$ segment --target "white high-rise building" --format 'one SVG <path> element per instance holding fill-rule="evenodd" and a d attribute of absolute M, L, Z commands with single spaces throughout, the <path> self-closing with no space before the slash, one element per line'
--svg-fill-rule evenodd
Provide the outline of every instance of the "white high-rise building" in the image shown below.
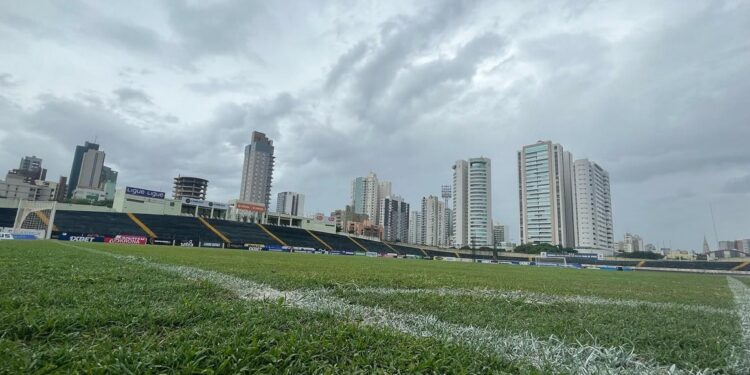
<path fill-rule="evenodd" d="M 381 210 L 379 215 L 383 223 L 383 240 L 387 241 L 402 242 L 407 242 L 409 239 L 410 229 L 409 204 L 404 202 L 403 198 L 395 196 L 387 196 L 381 200 Z"/>
<path fill-rule="evenodd" d="M 574 167 L 574 185 L 575 213 L 574 217 L 575 227 L 575 244 L 577 248 L 591 249 L 614 250 L 614 241 L 609 174 L 597 164 L 586 159 L 575 160 Z"/>
<path fill-rule="evenodd" d="M 535 144 L 525 146 L 518 153 L 518 163 L 521 242 L 526 244 L 537 243 L 545 243 L 574 248 L 575 242 L 574 207 L 572 173 L 572 157 L 570 153 L 564 151 L 562 146 L 548 141 L 540 141 Z"/>
<path fill-rule="evenodd" d="M 409 226 L 408 243 L 413 244 L 423 244 L 422 231 L 422 218 L 421 211 L 411 211 L 409 215 Z"/>
<path fill-rule="evenodd" d="M 304 194 L 293 192 L 282 192 L 277 194 L 276 211 L 278 213 L 296 216 L 304 216 L 304 204 L 305 198 Z"/>
<path fill-rule="evenodd" d="M 383 225 L 380 215 L 380 204 L 382 199 L 388 196 L 392 195 L 392 184 L 388 181 L 379 181 L 375 173 L 371 172 L 365 177 L 357 177 L 352 183 L 352 206 L 355 213 L 364 214 L 368 215 L 368 219 L 373 223 L 377 225 Z"/>
<path fill-rule="evenodd" d="M 422 237 L 424 245 L 433 246 L 446 246 L 445 239 L 446 237 L 444 232 L 445 230 L 444 220 L 445 216 L 444 208 L 444 204 L 437 196 L 430 196 L 422 198 Z"/>
<path fill-rule="evenodd" d="M 271 185 L 274 166 L 274 149 L 273 142 L 263 133 L 255 131 L 252 134 L 252 139 L 250 144 L 246 146 L 242 177 L 240 197 L 240 201 L 263 204 L 267 211 L 270 204 Z"/>
<path fill-rule="evenodd" d="M 492 218 L 491 179 L 491 162 L 488 158 L 481 157 L 457 161 L 453 167 L 454 174 L 453 179 L 453 223 L 452 246 L 457 247 L 469 246 L 475 248 L 492 246 Z"/>

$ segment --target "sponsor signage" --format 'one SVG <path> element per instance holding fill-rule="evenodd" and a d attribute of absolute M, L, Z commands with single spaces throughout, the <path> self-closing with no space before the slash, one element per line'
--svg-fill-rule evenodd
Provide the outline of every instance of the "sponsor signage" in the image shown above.
<path fill-rule="evenodd" d="M 138 196 L 147 198 L 160 199 L 165 199 L 165 192 L 154 191 L 140 188 L 132 187 L 126 187 L 126 194 Z"/>
<path fill-rule="evenodd" d="M 122 235 L 118 235 L 113 238 L 105 238 L 105 243 L 120 244 L 133 244 L 144 245 L 148 243 L 148 238 L 144 236 Z"/>
<path fill-rule="evenodd" d="M 174 245 L 174 242 L 171 240 L 157 239 L 153 239 L 152 242 L 152 244 L 157 245 L 165 245 L 170 246 Z"/>
<path fill-rule="evenodd" d="M 206 208 L 211 208 L 224 210 L 228 209 L 228 205 L 224 203 L 215 202 L 183 197 L 181 200 L 182 204 L 185 205 L 201 207 Z"/>
<path fill-rule="evenodd" d="M 199 247 L 216 248 L 222 248 L 222 244 L 217 242 L 201 242 Z"/>
<path fill-rule="evenodd" d="M 101 236 L 83 235 L 71 235 L 67 233 L 63 233 L 57 238 L 62 241 L 81 242 L 104 242 L 105 238 Z"/>
<path fill-rule="evenodd" d="M 245 249 L 247 248 L 244 243 L 230 243 L 226 245 L 227 248 L 232 249 Z"/>
<path fill-rule="evenodd" d="M 175 243 L 176 246 L 185 247 L 195 247 L 197 243 L 197 241 L 189 240 L 177 240 Z"/>
<path fill-rule="evenodd" d="M 266 209 L 264 205 L 260 204 L 245 202 L 241 202 L 240 201 L 236 202 L 235 207 L 238 210 L 242 210 L 255 212 L 262 213 L 266 211 Z"/>

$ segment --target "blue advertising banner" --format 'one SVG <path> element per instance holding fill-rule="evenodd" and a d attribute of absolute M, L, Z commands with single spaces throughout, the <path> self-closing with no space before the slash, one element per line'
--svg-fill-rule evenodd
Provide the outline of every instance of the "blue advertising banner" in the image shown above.
<path fill-rule="evenodd" d="M 131 187 L 126 187 L 126 194 L 131 195 L 139 196 L 148 198 L 161 199 L 165 198 L 165 192 L 153 191 L 139 188 Z"/>

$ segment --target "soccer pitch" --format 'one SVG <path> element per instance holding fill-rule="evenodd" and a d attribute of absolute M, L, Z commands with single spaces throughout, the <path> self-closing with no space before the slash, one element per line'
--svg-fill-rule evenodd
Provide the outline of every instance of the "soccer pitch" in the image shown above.
<path fill-rule="evenodd" d="M 238 372 L 287 373 L 610 373 L 615 374 L 750 373 L 750 278 L 653 272 L 616 272 L 394 259 L 144 246 L 108 245 L 34 241 L 0 241 L 0 373 L 71 372 L 157 373 Z"/>

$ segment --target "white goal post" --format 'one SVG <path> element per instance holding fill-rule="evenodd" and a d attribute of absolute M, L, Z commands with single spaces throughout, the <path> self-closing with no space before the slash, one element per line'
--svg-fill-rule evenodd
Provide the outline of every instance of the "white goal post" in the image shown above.
<path fill-rule="evenodd" d="M 13 229 L 15 231 L 32 230 L 44 232 L 44 239 L 50 239 L 54 226 L 54 222 L 57 202 L 53 201 L 31 201 L 21 200 L 19 203 Z"/>

